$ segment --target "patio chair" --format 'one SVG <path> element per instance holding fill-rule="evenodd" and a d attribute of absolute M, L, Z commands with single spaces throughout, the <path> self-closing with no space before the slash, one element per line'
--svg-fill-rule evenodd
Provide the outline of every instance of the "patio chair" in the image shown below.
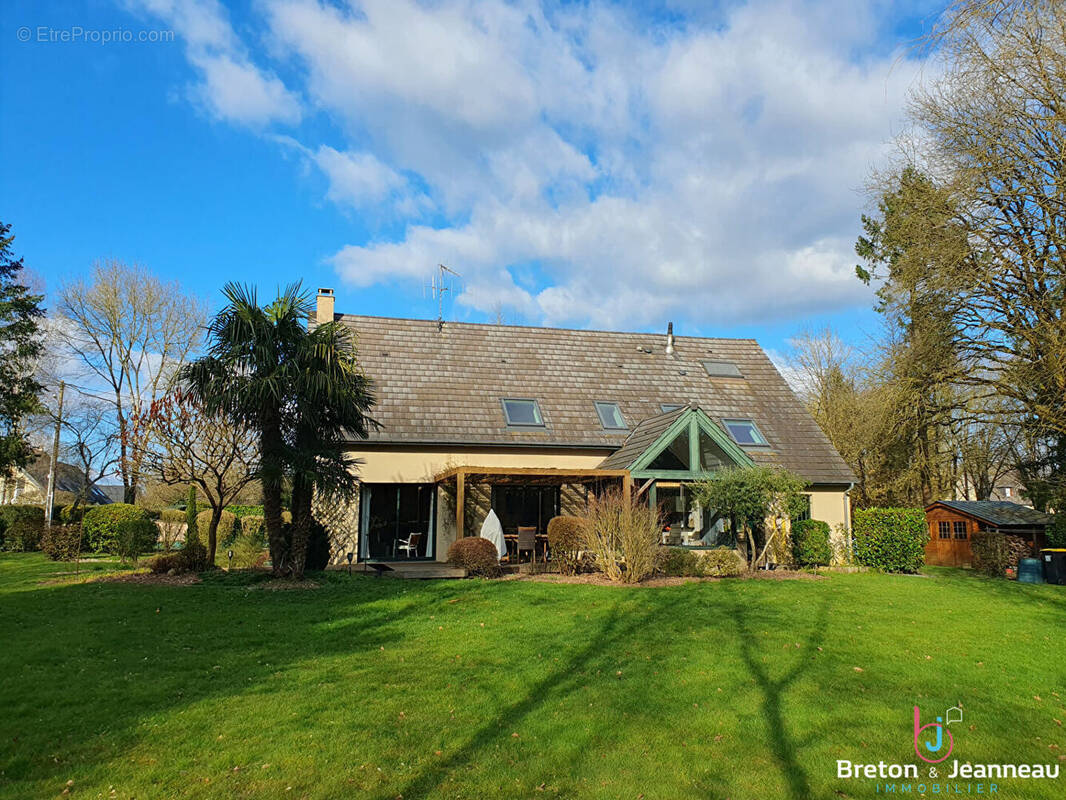
<path fill-rule="evenodd" d="M 536 563 L 536 527 L 526 527 L 518 526 L 517 531 L 516 554 L 516 563 L 520 562 L 520 556 L 523 551 L 529 551 L 533 562 Z"/>
<path fill-rule="evenodd" d="M 417 557 L 417 552 L 423 533 L 421 532 L 414 532 L 409 535 L 408 539 L 402 539 L 398 540 L 398 550 L 407 552 L 407 558 L 411 558 L 413 552 Z"/>

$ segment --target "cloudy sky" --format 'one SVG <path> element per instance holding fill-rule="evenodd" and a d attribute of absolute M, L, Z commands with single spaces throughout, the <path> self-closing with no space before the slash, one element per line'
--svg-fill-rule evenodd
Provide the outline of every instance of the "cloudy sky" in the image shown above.
<path fill-rule="evenodd" d="M 445 315 L 450 319 L 626 329 L 661 330 L 670 319 L 682 333 L 755 336 L 776 351 L 797 328 L 830 322 L 850 332 L 872 326 L 869 291 L 855 279 L 853 250 L 867 174 L 888 154 L 909 89 L 926 77 L 912 41 L 930 26 L 940 4 L 848 1 L 611 3 L 601 2 L 325 0 L 83 0 L 46 8 L 32 0 L 14 0 L 1 22 L 0 80 L 3 218 L 15 227 L 16 247 L 51 289 L 101 256 L 141 262 L 216 302 L 223 280 L 254 281 L 265 290 L 294 279 L 337 289 L 339 311 L 432 318 L 437 308 L 424 289 L 439 262 L 461 273 Z M 160 31 L 174 31 L 172 41 L 137 41 Z"/>

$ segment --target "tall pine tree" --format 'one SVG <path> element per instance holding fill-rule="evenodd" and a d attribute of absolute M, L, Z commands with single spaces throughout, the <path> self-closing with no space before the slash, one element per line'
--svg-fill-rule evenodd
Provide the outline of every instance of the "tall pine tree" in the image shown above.
<path fill-rule="evenodd" d="M 34 378 L 34 367 L 43 347 L 39 322 L 44 314 L 41 305 L 44 296 L 33 294 L 22 281 L 23 258 L 15 259 L 11 246 L 14 237 L 11 233 L 11 226 L 0 222 L 0 475 L 6 475 L 11 468 L 25 464 L 31 452 L 22 427 L 23 419 L 38 409 L 38 395 L 43 388 Z"/>

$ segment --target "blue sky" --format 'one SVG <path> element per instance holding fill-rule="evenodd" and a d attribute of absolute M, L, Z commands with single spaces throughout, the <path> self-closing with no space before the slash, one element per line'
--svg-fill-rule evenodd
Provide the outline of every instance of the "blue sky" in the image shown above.
<path fill-rule="evenodd" d="M 877 2 L 591 3 L 254 0 L 222 4 L 207 0 L 84 0 L 55 4 L 13 0 L 0 21 L 0 131 L 2 218 L 15 226 L 16 248 L 50 291 L 105 256 L 140 263 L 216 303 L 224 280 L 254 282 L 264 290 L 294 280 L 336 288 L 339 311 L 431 318 L 437 306 L 423 291 L 438 261 L 463 274 L 445 314 L 450 319 L 591 327 L 661 331 L 671 319 L 680 333 L 754 337 L 778 353 L 797 329 L 830 323 L 855 336 L 875 327 L 868 290 L 853 277 L 853 247 L 868 172 L 890 157 L 908 91 L 924 74 L 912 41 L 934 17 L 938 4 Z M 160 31 L 173 31 L 171 42 L 99 41 Z"/>

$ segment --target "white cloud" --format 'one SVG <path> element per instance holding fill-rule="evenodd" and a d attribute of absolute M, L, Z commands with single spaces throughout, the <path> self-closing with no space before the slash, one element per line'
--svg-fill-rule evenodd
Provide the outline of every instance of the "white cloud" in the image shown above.
<path fill-rule="evenodd" d="M 258 67 L 251 61 L 246 48 L 234 33 L 223 8 L 216 0 L 126 0 L 126 4 L 133 10 L 147 13 L 170 25 L 185 42 L 189 63 L 201 74 L 201 82 L 190 88 L 190 96 L 217 119 L 260 128 L 273 122 L 296 123 L 302 118 L 300 99 L 275 75 Z"/>
<path fill-rule="evenodd" d="M 617 5 L 490 0 L 261 0 L 272 54 L 299 69 L 299 92 L 340 127 L 346 146 L 295 145 L 329 180 L 328 199 L 367 212 L 385 208 L 408 223 L 400 233 L 342 246 L 331 261 L 349 285 L 400 284 L 424 277 L 441 261 L 464 273 L 461 305 L 491 314 L 501 304 L 532 321 L 614 327 L 658 324 L 669 317 L 704 327 L 810 314 L 869 302 L 869 290 L 854 279 L 852 246 L 863 201 L 860 190 L 871 166 L 881 160 L 920 63 L 885 44 L 899 10 L 883 3 L 758 1 L 721 5 L 682 24 L 653 22 Z M 183 25 L 208 53 L 247 53 L 215 15 L 185 13 Z M 294 89 L 263 90 L 250 108 L 282 108 Z M 257 116 L 217 88 L 231 119 Z"/>

